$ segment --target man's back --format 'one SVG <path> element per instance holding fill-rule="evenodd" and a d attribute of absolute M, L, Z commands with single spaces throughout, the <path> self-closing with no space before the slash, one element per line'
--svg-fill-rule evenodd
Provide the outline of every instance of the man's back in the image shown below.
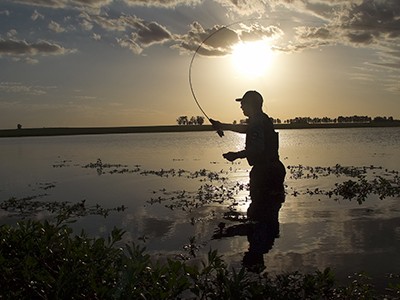
<path fill-rule="evenodd" d="M 275 131 L 271 120 L 268 115 L 264 113 L 261 113 L 249 119 L 246 135 L 246 150 L 248 154 L 247 159 L 250 165 L 267 164 L 279 160 L 278 149 L 278 135 Z"/>

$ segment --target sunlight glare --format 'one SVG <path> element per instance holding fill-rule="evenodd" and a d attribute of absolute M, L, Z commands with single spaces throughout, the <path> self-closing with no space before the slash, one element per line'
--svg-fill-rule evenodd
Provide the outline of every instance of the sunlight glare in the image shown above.
<path fill-rule="evenodd" d="M 236 70 L 244 76 L 254 78 L 264 75 L 267 71 L 273 59 L 273 52 L 270 46 L 267 41 L 263 40 L 251 42 L 241 42 L 233 46 L 232 61 Z"/>

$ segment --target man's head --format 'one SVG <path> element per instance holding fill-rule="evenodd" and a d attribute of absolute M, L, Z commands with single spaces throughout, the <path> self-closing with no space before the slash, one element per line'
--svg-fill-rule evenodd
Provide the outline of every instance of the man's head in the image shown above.
<path fill-rule="evenodd" d="M 260 93 L 256 92 L 258 91 L 250 90 L 252 91 L 247 91 L 243 96 L 242 98 L 239 98 L 235 100 L 241 103 L 241 107 L 243 111 L 244 115 L 249 116 L 249 117 L 255 113 L 262 110 L 263 99 Z"/>

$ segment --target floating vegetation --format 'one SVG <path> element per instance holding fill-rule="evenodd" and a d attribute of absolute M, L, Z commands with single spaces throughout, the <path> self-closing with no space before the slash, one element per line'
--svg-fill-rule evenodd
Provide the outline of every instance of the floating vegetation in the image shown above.
<path fill-rule="evenodd" d="M 206 183 L 199 186 L 198 191 L 188 191 L 184 190 L 170 191 L 163 189 L 157 191 L 153 191 L 154 196 L 146 202 L 150 204 L 163 203 L 166 207 L 172 210 L 179 209 L 190 212 L 198 208 L 208 204 L 228 204 L 230 207 L 235 206 L 236 202 L 235 197 L 241 190 L 248 189 L 248 185 L 238 183 L 230 185 Z"/>
<path fill-rule="evenodd" d="M 108 172 L 109 173 L 117 173 L 119 168 L 124 168 L 123 171 L 119 170 L 122 173 L 128 172 L 131 170 L 127 169 L 127 165 L 103 163 L 101 159 L 99 157 L 96 162 L 97 163 L 90 163 L 81 167 L 86 168 L 96 169 L 99 176 L 106 173 L 104 169 L 114 168 L 115 169 Z"/>
<path fill-rule="evenodd" d="M 224 177 L 225 172 L 222 170 L 218 172 L 212 171 L 206 169 L 202 169 L 195 171 L 190 171 L 182 169 L 176 169 L 172 168 L 168 169 L 152 170 L 148 170 L 142 169 L 140 165 L 136 165 L 132 168 L 130 168 L 126 165 L 118 164 L 103 163 L 99 157 L 95 163 L 91 163 L 81 166 L 84 168 L 96 169 L 98 175 L 109 174 L 118 174 L 135 173 L 144 176 L 152 175 L 165 178 L 172 177 L 184 177 L 192 179 L 199 179 L 202 181 L 210 180 L 211 181 L 223 181 L 227 179 L 227 177 Z"/>
<path fill-rule="evenodd" d="M 73 162 L 70 160 L 61 160 L 53 164 L 53 168 L 57 168 L 68 167 L 72 166 L 69 164 Z"/>
<path fill-rule="evenodd" d="M 95 169 L 99 175 L 110 174 L 125 174 L 134 173 L 141 176 L 156 176 L 164 178 L 170 178 L 177 177 L 191 179 L 196 179 L 203 183 L 194 191 L 179 190 L 169 191 L 162 189 L 153 192 L 153 197 L 146 203 L 153 204 L 162 204 L 171 210 L 178 209 L 189 211 L 213 203 L 228 203 L 230 211 L 234 210 L 235 199 L 240 191 L 245 191 L 249 189 L 248 184 L 237 183 L 231 178 L 236 171 L 231 166 L 228 171 L 212 171 L 205 169 L 201 169 L 194 171 L 173 168 L 156 170 L 147 170 L 138 165 L 131 167 L 121 164 L 104 163 L 99 157 L 96 162 L 83 165 L 83 168 Z M 338 179 L 332 179 L 332 187 L 326 187 L 307 188 L 302 190 L 292 187 L 286 182 L 286 193 L 294 197 L 305 195 L 332 198 L 336 200 L 344 199 L 355 200 L 361 204 L 371 195 L 376 195 L 381 199 L 400 196 L 400 182 L 399 171 L 391 170 L 378 166 L 344 166 L 337 164 L 333 166 L 312 166 L 298 165 L 288 166 L 287 180 L 317 180 L 331 176 Z M 70 160 L 62 160 L 66 165 L 72 163 Z M 176 157 L 173 161 L 182 161 Z M 351 179 L 345 181 L 346 177 Z M 249 200 L 245 197 L 244 201 Z"/>
<path fill-rule="evenodd" d="M 36 184 L 38 185 L 40 189 L 47 190 L 52 189 L 56 187 L 55 182 L 47 182 L 45 183 L 40 183 Z"/>
<path fill-rule="evenodd" d="M 373 165 L 360 167 L 348 166 L 342 166 L 338 164 L 332 167 L 314 167 L 298 165 L 299 166 L 288 166 L 290 177 L 288 178 L 297 180 L 302 179 L 318 179 L 319 177 L 334 176 L 338 177 L 342 176 L 354 178 L 341 182 L 336 182 L 331 189 L 323 189 L 318 187 L 314 189 L 307 188 L 305 191 L 301 192 L 293 189 L 291 195 L 297 197 L 298 195 L 305 194 L 312 196 L 318 195 L 319 196 L 324 195 L 337 200 L 340 198 L 350 200 L 355 200 L 360 204 L 364 202 L 371 194 L 378 196 L 381 200 L 388 197 L 400 197 L 400 182 L 399 171 L 385 169 Z"/>
<path fill-rule="evenodd" d="M 381 170 L 384 168 L 373 166 L 374 165 L 368 166 L 357 167 L 351 166 L 342 166 L 339 164 L 335 164 L 337 165 L 331 167 L 327 167 L 315 166 L 316 167 L 299 165 L 295 166 L 288 166 L 287 168 L 289 171 L 289 175 L 291 179 L 317 179 L 320 177 L 324 177 L 334 175 L 338 177 L 343 176 L 356 177 L 360 177 L 364 176 L 371 170 Z M 398 171 L 390 171 L 386 169 L 385 171 L 389 173 L 398 174 Z"/>
<path fill-rule="evenodd" d="M 107 209 L 97 204 L 92 206 L 87 206 L 85 200 L 75 203 L 64 201 L 65 202 L 51 201 L 41 201 L 37 199 L 48 195 L 46 194 L 31 196 L 18 199 L 14 197 L 0 203 L 0 208 L 6 211 L 12 215 L 15 215 L 24 218 L 33 216 L 41 212 L 47 212 L 54 213 L 59 216 L 63 216 L 67 219 L 91 215 L 99 215 L 105 217 L 107 217 L 111 211 L 123 211 L 127 208 L 123 205 L 118 207 Z"/>

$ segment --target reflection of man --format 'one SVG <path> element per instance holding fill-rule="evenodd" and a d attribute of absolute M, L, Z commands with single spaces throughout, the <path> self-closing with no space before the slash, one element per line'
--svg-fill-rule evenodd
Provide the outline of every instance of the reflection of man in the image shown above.
<path fill-rule="evenodd" d="M 213 236 L 213 239 L 219 239 L 227 237 L 242 236 L 246 236 L 249 243 L 248 251 L 244 254 L 242 262 L 243 266 L 249 271 L 259 273 L 265 269 L 264 254 L 268 253 L 273 247 L 275 239 L 279 237 L 279 223 L 278 216 L 279 208 L 276 214 L 269 214 L 269 216 L 264 216 L 263 222 L 249 222 L 226 227 L 224 223 L 220 223 Z M 285 196 L 283 192 L 280 194 L 275 196 L 279 199 L 271 199 L 271 202 L 282 203 Z"/>
<path fill-rule="evenodd" d="M 248 162 L 252 167 L 250 174 L 250 196 L 252 201 L 247 212 L 247 217 L 252 220 L 256 221 L 260 221 L 277 218 L 284 197 L 276 197 L 280 194 L 284 194 L 284 188 L 283 184 L 286 173 L 284 165 L 279 159 L 278 148 L 278 135 L 273 128 L 273 124 L 269 116 L 262 111 L 263 98 L 257 91 L 247 91 L 242 98 L 235 99 L 241 103 L 241 107 L 244 115 L 248 117 L 248 123 L 245 125 L 238 125 L 226 124 L 212 120 L 211 121 L 215 129 L 220 130 L 229 130 L 242 133 L 246 133 L 246 144 L 244 150 L 236 152 L 230 152 L 223 154 L 224 158 L 232 162 L 240 158 L 246 158 Z"/>

